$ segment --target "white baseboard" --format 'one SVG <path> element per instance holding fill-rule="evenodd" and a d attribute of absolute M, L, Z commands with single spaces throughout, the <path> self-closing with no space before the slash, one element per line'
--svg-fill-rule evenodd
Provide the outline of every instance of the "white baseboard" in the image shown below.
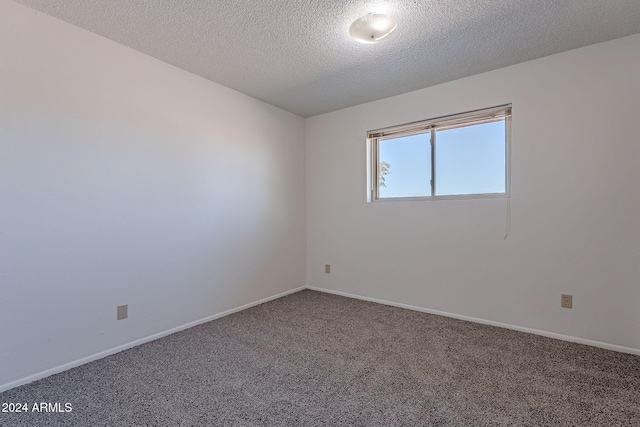
<path fill-rule="evenodd" d="M 303 286 L 222 312 L 143 338 L 138 340 L 85 357 L 5 384 L 0 385 L 0 393 L 5 391 L 67 370 L 160 338 L 258 305 L 276 299 L 307 289 L 391 306 L 468 321 L 515 330 L 561 340 L 583 344 L 629 354 L 640 355 L 640 349 L 637 349 L 550 332 L 507 324 L 498 322 L 431 309 L 343 292 L 311 286 Z"/>
<path fill-rule="evenodd" d="M 524 332 L 547 337 L 601 348 L 629 354 L 640 355 L 640 349 L 631 348 L 602 342 L 585 339 L 561 334 L 523 327 L 467 316 L 436 310 L 378 299 L 322 288 L 311 286 L 306 286 L 307 289 L 347 297 L 402 308 L 432 314 L 488 325 Z"/>
<path fill-rule="evenodd" d="M 109 349 L 56 367 L 4 384 L 0 385 L 0 393 L 7 390 L 41 379 L 108 356 L 122 351 L 163 337 L 190 328 L 252 307 L 278 298 L 304 290 L 304 286 L 281 293 L 219 313 L 164 331 L 114 348 Z"/>

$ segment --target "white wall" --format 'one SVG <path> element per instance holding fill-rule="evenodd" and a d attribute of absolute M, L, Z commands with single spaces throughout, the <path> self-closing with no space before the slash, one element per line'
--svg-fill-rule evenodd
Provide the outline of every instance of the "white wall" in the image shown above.
<path fill-rule="evenodd" d="M 303 119 L 7 0 L 0 1 L 0 235 L 0 390 L 54 371 L 61 366 L 247 304 L 305 285 L 305 213 L 304 124 Z M 116 322 L 116 305 L 129 304 L 129 319 Z"/>
<path fill-rule="evenodd" d="M 309 286 L 464 316 L 550 334 L 559 334 L 627 351 L 640 352 L 640 144 L 638 126 L 640 115 L 640 35 L 634 35 L 371 103 L 306 119 L 307 203 L 307 282 Z M 513 103 L 511 233 L 504 241 L 507 209 L 505 199 L 365 203 L 365 134 L 367 130 L 507 103 Z M 573 310 L 560 308 L 560 293 L 573 293 Z M 324 274 L 324 263 L 331 263 L 331 274 Z"/>
<path fill-rule="evenodd" d="M 640 35 L 636 35 L 332 113 L 303 119 L 6 0 L 0 0 L 0 326 L 0 390 L 199 320 L 297 288 L 306 282 L 310 286 L 584 339 L 635 351 L 640 349 L 640 148 L 636 123 L 640 114 Z M 513 103 L 512 228 L 505 240 L 506 200 L 365 203 L 364 135 L 367 130 L 509 102 Z M 573 310 L 559 308 L 559 293 L 574 294 Z M 115 321 L 116 305 L 129 304 L 129 319 Z M 306 213 L 305 204 L 304 124 L 306 128 Z M 307 213 L 307 270 L 305 274 L 305 217 Z M 332 263 L 332 274 L 324 274 L 324 263 Z"/>

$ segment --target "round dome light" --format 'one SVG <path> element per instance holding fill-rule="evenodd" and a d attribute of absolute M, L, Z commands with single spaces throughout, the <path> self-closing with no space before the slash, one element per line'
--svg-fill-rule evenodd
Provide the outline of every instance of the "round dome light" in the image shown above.
<path fill-rule="evenodd" d="M 377 43 L 391 34 L 397 28 L 397 23 L 394 19 L 382 14 L 369 13 L 353 22 L 349 29 L 349 33 L 351 38 L 361 43 L 372 44 Z"/>

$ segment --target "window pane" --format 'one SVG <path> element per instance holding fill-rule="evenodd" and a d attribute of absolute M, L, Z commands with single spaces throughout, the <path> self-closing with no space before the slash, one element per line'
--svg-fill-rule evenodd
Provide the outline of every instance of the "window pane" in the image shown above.
<path fill-rule="evenodd" d="M 439 131 L 436 132 L 435 175 L 436 195 L 453 195 L 499 193 L 505 193 L 505 120 L 494 122 Z"/>
<path fill-rule="evenodd" d="M 379 185 L 379 198 L 407 197 L 422 197 L 431 195 L 430 181 L 431 177 L 431 162 L 430 133 L 381 140 L 378 143 L 378 149 L 379 163 L 378 167 Z"/>

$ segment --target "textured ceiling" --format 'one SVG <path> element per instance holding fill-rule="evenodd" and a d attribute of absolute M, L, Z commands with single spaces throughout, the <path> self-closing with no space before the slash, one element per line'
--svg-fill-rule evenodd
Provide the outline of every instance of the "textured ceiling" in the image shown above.
<path fill-rule="evenodd" d="M 20 3 L 115 41 L 126 46 L 304 117 L 311 116 L 403 93 L 560 52 L 640 32 L 640 0 L 355 0 L 349 1 L 313 0 L 16 0 Z M 378 45 L 363 45 L 350 40 L 347 32 L 352 21 L 368 12 L 385 12 L 399 21 L 394 35 Z"/>

